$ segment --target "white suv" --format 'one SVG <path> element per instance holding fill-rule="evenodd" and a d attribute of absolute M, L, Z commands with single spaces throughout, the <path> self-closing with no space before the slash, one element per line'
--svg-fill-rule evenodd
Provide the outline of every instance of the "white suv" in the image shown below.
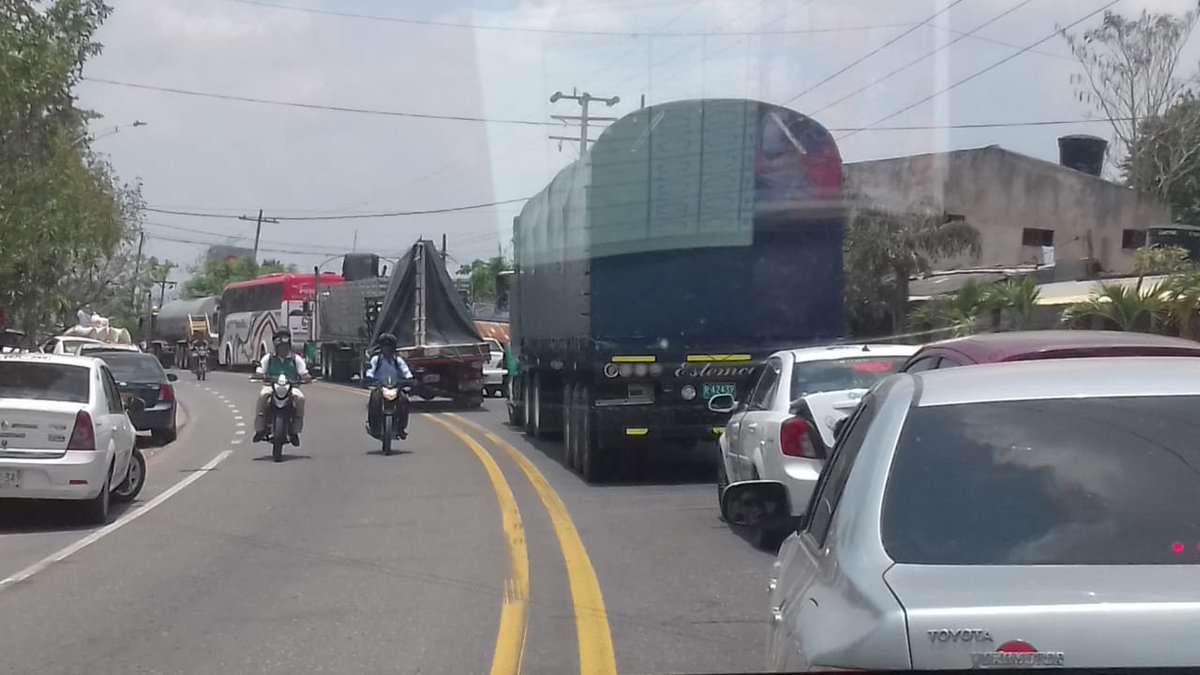
<path fill-rule="evenodd" d="M 31 353 L 0 354 L 0 498 L 79 500 L 86 520 L 101 525 L 109 520 L 110 491 L 120 499 L 119 489 L 130 473 L 136 436 L 113 377 L 104 362 L 93 358 Z"/>

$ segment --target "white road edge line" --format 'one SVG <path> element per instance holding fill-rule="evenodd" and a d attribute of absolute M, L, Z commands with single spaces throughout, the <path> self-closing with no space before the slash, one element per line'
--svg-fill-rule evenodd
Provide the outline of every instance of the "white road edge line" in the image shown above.
<path fill-rule="evenodd" d="M 127 513 L 119 519 L 10 576 L 0 581 L 0 592 L 26 580 L 57 562 L 61 562 L 65 559 L 149 512 L 182 490 L 203 477 L 232 454 L 233 450 L 225 450 L 216 456 L 200 469 L 175 484 L 146 503 L 141 508 Z"/>

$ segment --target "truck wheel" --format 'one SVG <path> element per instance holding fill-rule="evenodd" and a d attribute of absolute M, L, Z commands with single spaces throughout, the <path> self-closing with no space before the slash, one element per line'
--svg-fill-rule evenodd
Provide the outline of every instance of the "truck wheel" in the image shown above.
<path fill-rule="evenodd" d="M 523 410 L 518 407 L 517 399 L 514 395 L 514 378 L 507 378 L 506 388 L 507 386 L 507 400 L 506 405 L 509 424 L 515 427 L 523 426 L 524 422 Z"/>
<path fill-rule="evenodd" d="M 535 438 L 540 438 L 544 437 L 543 419 L 543 411 L 542 407 L 543 399 L 542 384 L 540 375 L 535 373 L 532 378 L 530 390 L 531 405 L 527 414 L 530 418 L 531 435 Z"/>
<path fill-rule="evenodd" d="M 581 394 L 577 400 L 580 408 L 577 418 L 579 422 L 577 448 L 577 454 L 580 472 L 585 481 L 589 483 L 597 483 L 606 478 L 606 465 L 605 458 L 598 446 L 594 411 L 591 410 L 591 395 L 590 390 L 586 385 L 581 388 Z"/>
<path fill-rule="evenodd" d="M 576 431 L 574 427 L 574 405 L 575 387 L 570 381 L 564 383 L 563 399 L 563 441 L 561 463 L 566 467 L 573 470 L 575 466 Z"/>

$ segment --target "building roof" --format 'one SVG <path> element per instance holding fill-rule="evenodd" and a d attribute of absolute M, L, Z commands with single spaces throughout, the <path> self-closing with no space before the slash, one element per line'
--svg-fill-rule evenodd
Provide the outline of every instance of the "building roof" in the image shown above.
<path fill-rule="evenodd" d="M 1137 285 L 1139 277 L 1131 276 L 1092 280 L 1056 282 L 1038 285 L 1039 295 L 1037 302 L 1038 306 L 1053 306 L 1068 305 L 1086 301 L 1101 292 L 1104 285 L 1116 285 L 1131 289 Z M 1152 288 L 1166 279 L 1167 275 L 1153 275 L 1141 277 L 1142 288 L 1147 289 Z"/>

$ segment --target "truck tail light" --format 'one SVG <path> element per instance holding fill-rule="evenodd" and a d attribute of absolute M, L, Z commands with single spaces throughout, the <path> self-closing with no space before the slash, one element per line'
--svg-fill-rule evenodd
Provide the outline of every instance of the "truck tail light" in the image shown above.
<path fill-rule="evenodd" d="M 82 451 L 96 451 L 95 436 L 92 419 L 89 413 L 85 410 L 80 410 L 76 416 L 73 429 L 67 445 L 67 450 Z"/>
<path fill-rule="evenodd" d="M 814 459 L 822 459 L 820 451 L 813 442 L 811 434 L 812 428 L 808 421 L 799 417 L 791 417 L 783 422 L 780 428 L 780 445 L 782 453 L 787 456 Z"/>

